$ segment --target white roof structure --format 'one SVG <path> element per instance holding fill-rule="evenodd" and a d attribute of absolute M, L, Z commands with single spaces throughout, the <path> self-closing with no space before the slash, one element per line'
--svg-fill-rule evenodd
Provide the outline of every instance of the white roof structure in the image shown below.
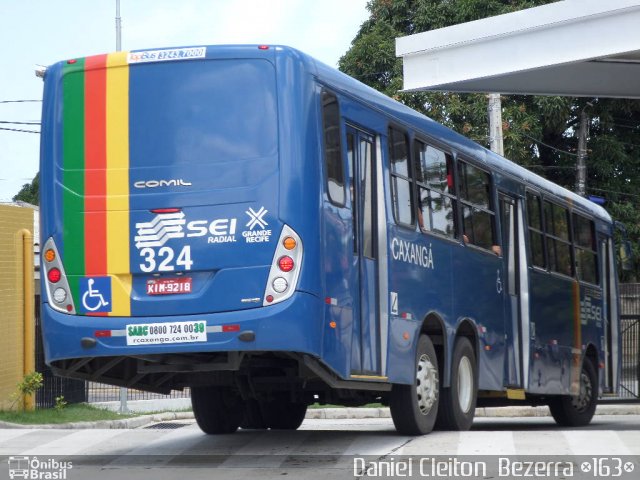
<path fill-rule="evenodd" d="M 565 0 L 543 6 L 408 36 L 396 39 L 396 55 L 403 58 L 405 91 L 430 90 L 600 97 L 640 98 L 640 0 Z"/>

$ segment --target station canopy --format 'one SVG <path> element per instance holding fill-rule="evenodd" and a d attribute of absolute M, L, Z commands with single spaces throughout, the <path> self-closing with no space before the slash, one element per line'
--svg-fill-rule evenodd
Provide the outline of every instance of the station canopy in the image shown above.
<path fill-rule="evenodd" d="M 551 4 L 404 37 L 396 38 L 396 53 L 403 61 L 405 91 L 433 90 L 465 92 L 490 92 L 510 94 L 526 94 L 600 97 L 640 98 L 640 0 L 565 0 Z"/>

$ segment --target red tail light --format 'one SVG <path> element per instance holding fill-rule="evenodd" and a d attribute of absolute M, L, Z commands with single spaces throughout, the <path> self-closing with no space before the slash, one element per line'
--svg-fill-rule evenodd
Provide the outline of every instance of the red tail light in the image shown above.
<path fill-rule="evenodd" d="M 278 265 L 281 271 L 286 272 L 293 270 L 294 266 L 294 262 L 292 258 L 288 256 L 282 256 L 278 261 Z"/>
<path fill-rule="evenodd" d="M 59 269 L 57 268 L 52 268 L 48 271 L 47 276 L 48 280 L 52 283 L 57 283 L 61 278 L 61 273 Z"/>

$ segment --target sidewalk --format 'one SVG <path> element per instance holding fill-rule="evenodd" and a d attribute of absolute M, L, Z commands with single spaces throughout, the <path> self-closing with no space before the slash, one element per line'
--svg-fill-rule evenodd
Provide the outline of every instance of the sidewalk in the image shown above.
<path fill-rule="evenodd" d="M 377 408 L 351 407 L 343 408 L 309 408 L 305 418 L 314 419 L 378 418 L 391 418 L 388 407 Z M 137 413 L 179 411 L 191 410 L 190 398 L 171 398 L 169 399 L 137 400 L 127 402 L 129 411 Z M 508 407 L 497 407 L 477 408 L 475 417 L 539 417 L 550 416 L 548 407 L 512 406 Z M 596 415 L 640 415 L 640 404 L 601 404 L 597 406 Z M 95 402 L 90 405 L 118 412 L 120 408 L 120 401 L 112 401 L 108 402 Z"/>
<path fill-rule="evenodd" d="M 192 411 L 183 411 L 191 408 L 190 399 L 186 398 L 166 399 L 129 401 L 127 405 L 130 412 L 140 413 L 151 412 L 161 412 L 128 419 L 49 425 L 19 425 L 6 422 L 0 422 L 0 428 L 61 429 L 122 429 L 139 428 L 152 423 L 180 420 L 190 420 L 194 418 Z M 359 408 L 348 407 L 344 408 L 315 408 L 307 410 L 306 419 L 342 420 L 347 419 L 390 418 L 390 413 L 388 407 L 378 408 Z M 511 407 L 476 408 L 476 417 L 544 417 L 551 416 L 547 407 Z M 597 406 L 596 415 L 640 415 L 640 404 L 620 404 L 614 405 L 605 404 Z M 121 403 L 115 402 L 97 402 L 92 405 L 118 412 Z"/>

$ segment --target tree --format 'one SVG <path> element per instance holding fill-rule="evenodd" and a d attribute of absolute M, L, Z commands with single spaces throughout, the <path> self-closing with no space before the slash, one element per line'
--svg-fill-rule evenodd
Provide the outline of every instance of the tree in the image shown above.
<path fill-rule="evenodd" d="M 13 201 L 23 201 L 35 205 L 39 205 L 39 173 L 37 173 L 31 183 L 24 184 L 19 192 L 13 197 Z"/>
<path fill-rule="evenodd" d="M 586 107 L 591 119 L 587 164 L 588 170 L 587 193 L 605 197 L 607 209 L 615 219 L 625 224 L 635 249 L 636 271 L 627 280 L 640 277 L 640 247 L 640 197 L 636 190 L 640 177 L 640 100 L 589 99 L 564 97 L 511 95 L 502 97 L 505 157 L 569 189 L 574 189 L 577 145 L 577 130 L 582 109 Z M 371 16 L 362 25 L 348 50 L 339 62 L 340 70 L 483 145 L 488 146 L 487 100 L 485 95 L 441 92 L 402 93 L 402 60 L 395 57 L 395 38 L 550 3 L 556 0 L 371 0 L 367 6 Z"/>

